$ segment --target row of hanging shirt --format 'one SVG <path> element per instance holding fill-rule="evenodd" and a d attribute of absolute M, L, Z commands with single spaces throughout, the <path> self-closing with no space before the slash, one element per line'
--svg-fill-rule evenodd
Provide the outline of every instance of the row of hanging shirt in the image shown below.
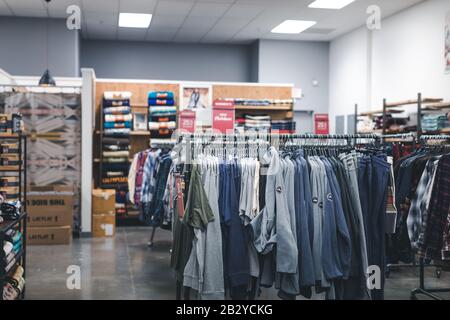
<path fill-rule="evenodd" d="M 429 145 L 423 140 L 408 146 L 405 142 L 393 143 L 391 147 L 393 153 L 396 157 L 395 165 L 396 197 L 396 205 L 399 210 L 398 215 L 395 234 L 389 237 L 387 255 L 390 262 L 395 263 L 399 261 L 412 262 L 415 253 L 424 258 L 432 259 L 436 261 L 450 261 L 450 150 L 449 145 Z M 445 136 L 431 137 L 430 142 L 440 140 L 445 143 Z"/>
<path fill-rule="evenodd" d="M 136 153 L 133 158 L 130 168 L 128 177 L 129 201 L 139 208 L 140 216 L 140 220 L 148 225 L 165 227 L 170 229 L 170 220 L 166 219 L 167 215 L 165 215 L 164 194 L 166 190 L 168 176 L 172 164 L 172 160 L 168 149 L 155 148 L 151 148 L 146 150 Z"/>
<path fill-rule="evenodd" d="M 338 147 L 330 153 L 331 146 L 327 146 L 328 151 L 317 151 L 318 147 L 310 148 L 304 146 L 300 149 L 287 148 L 280 153 L 274 147 L 266 148 L 263 157 L 235 157 L 241 152 L 227 153 L 226 158 L 210 155 L 202 155 L 201 150 L 195 148 L 194 164 L 179 163 L 176 158 L 169 179 L 169 205 L 173 218 L 173 242 L 171 266 L 175 271 L 176 279 L 186 287 L 196 290 L 201 299 L 221 299 L 228 297 L 235 299 L 255 299 L 260 293 L 260 288 L 274 286 L 282 299 L 293 299 L 299 295 L 311 298 L 314 288 L 316 293 L 324 293 L 327 299 L 351 299 L 382 298 L 383 289 L 370 292 L 366 286 L 368 265 L 375 264 L 384 270 L 384 242 L 387 189 L 390 177 L 390 165 L 385 155 L 372 150 L 357 151 Z"/>

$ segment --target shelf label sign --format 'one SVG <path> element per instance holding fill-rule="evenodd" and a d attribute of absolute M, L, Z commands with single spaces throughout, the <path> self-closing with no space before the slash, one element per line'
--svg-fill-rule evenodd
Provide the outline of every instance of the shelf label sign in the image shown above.
<path fill-rule="evenodd" d="M 329 118 L 328 114 L 315 114 L 314 117 L 314 122 L 315 134 L 329 134 Z"/>
<path fill-rule="evenodd" d="M 215 100 L 213 104 L 213 129 L 217 130 L 223 133 L 226 133 L 230 131 L 234 131 L 235 115 L 235 107 L 233 101 L 221 100 Z"/>
<path fill-rule="evenodd" d="M 184 110 L 179 112 L 179 129 L 191 133 L 195 133 L 196 127 L 196 112 L 194 111 L 188 110 Z"/>

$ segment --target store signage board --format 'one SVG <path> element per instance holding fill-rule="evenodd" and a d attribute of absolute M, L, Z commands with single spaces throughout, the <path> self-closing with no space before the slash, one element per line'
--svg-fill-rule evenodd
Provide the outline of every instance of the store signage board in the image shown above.
<path fill-rule="evenodd" d="M 225 133 L 232 131 L 234 131 L 235 115 L 235 109 L 234 102 L 225 100 L 215 100 L 213 104 L 213 129 Z"/>
<path fill-rule="evenodd" d="M 179 112 L 179 129 L 190 133 L 194 133 L 196 129 L 196 112 L 191 110 L 184 110 Z"/>
<path fill-rule="evenodd" d="M 329 134 L 329 118 L 328 114 L 315 114 L 314 117 L 314 122 L 315 134 Z"/>

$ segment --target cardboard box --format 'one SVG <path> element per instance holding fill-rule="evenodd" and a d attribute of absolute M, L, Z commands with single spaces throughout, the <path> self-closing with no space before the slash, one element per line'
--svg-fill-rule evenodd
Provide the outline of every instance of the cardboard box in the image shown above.
<path fill-rule="evenodd" d="M 50 214 L 60 214 L 64 213 L 73 217 L 74 197 L 74 191 L 73 187 L 59 186 L 54 186 L 50 187 L 32 187 L 27 190 L 27 210 L 30 215 Z"/>
<path fill-rule="evenodd" d="M 73 223 L 73 216 L 71 213 L 60 211 L 61 212 L 49 213 L 29 213 L 27 217 L 27 222 L 29 227 L 48 227 L 67 226 L 71 226 Z"/>
<path fill-rule="evenodd" d="M 99 215 L 93 215 L 93 220 L 92 231 L 93 237 L 111 237 L 115 235 L 116 214 L 101 214 Z"/>
<path fill-rule="evenodd" d="M 92 193 L 92 211 L 93 215 L 111 214 L 115 214 L 115 203 L 116 191 L 113 189 L 94 189 Z"/>
<path fill-rule="evenodd" d="M 31 227 L 27 228 L 27 245 L 51 245 L 70 244 L 72 236 L 72 230 L 70 226 L 63 226 L 61 227 Z"/>

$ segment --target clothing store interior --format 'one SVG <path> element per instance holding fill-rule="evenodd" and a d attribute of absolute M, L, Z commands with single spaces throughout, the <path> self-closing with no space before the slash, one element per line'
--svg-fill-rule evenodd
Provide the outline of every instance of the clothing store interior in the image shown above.
<path fill-rule="evenodd" d="M 450 0 L 0 0 L 0 270 L 1 300 L 180 300 L 187 305 L 198 300 L 385 300 L 450 300 Z"/>

